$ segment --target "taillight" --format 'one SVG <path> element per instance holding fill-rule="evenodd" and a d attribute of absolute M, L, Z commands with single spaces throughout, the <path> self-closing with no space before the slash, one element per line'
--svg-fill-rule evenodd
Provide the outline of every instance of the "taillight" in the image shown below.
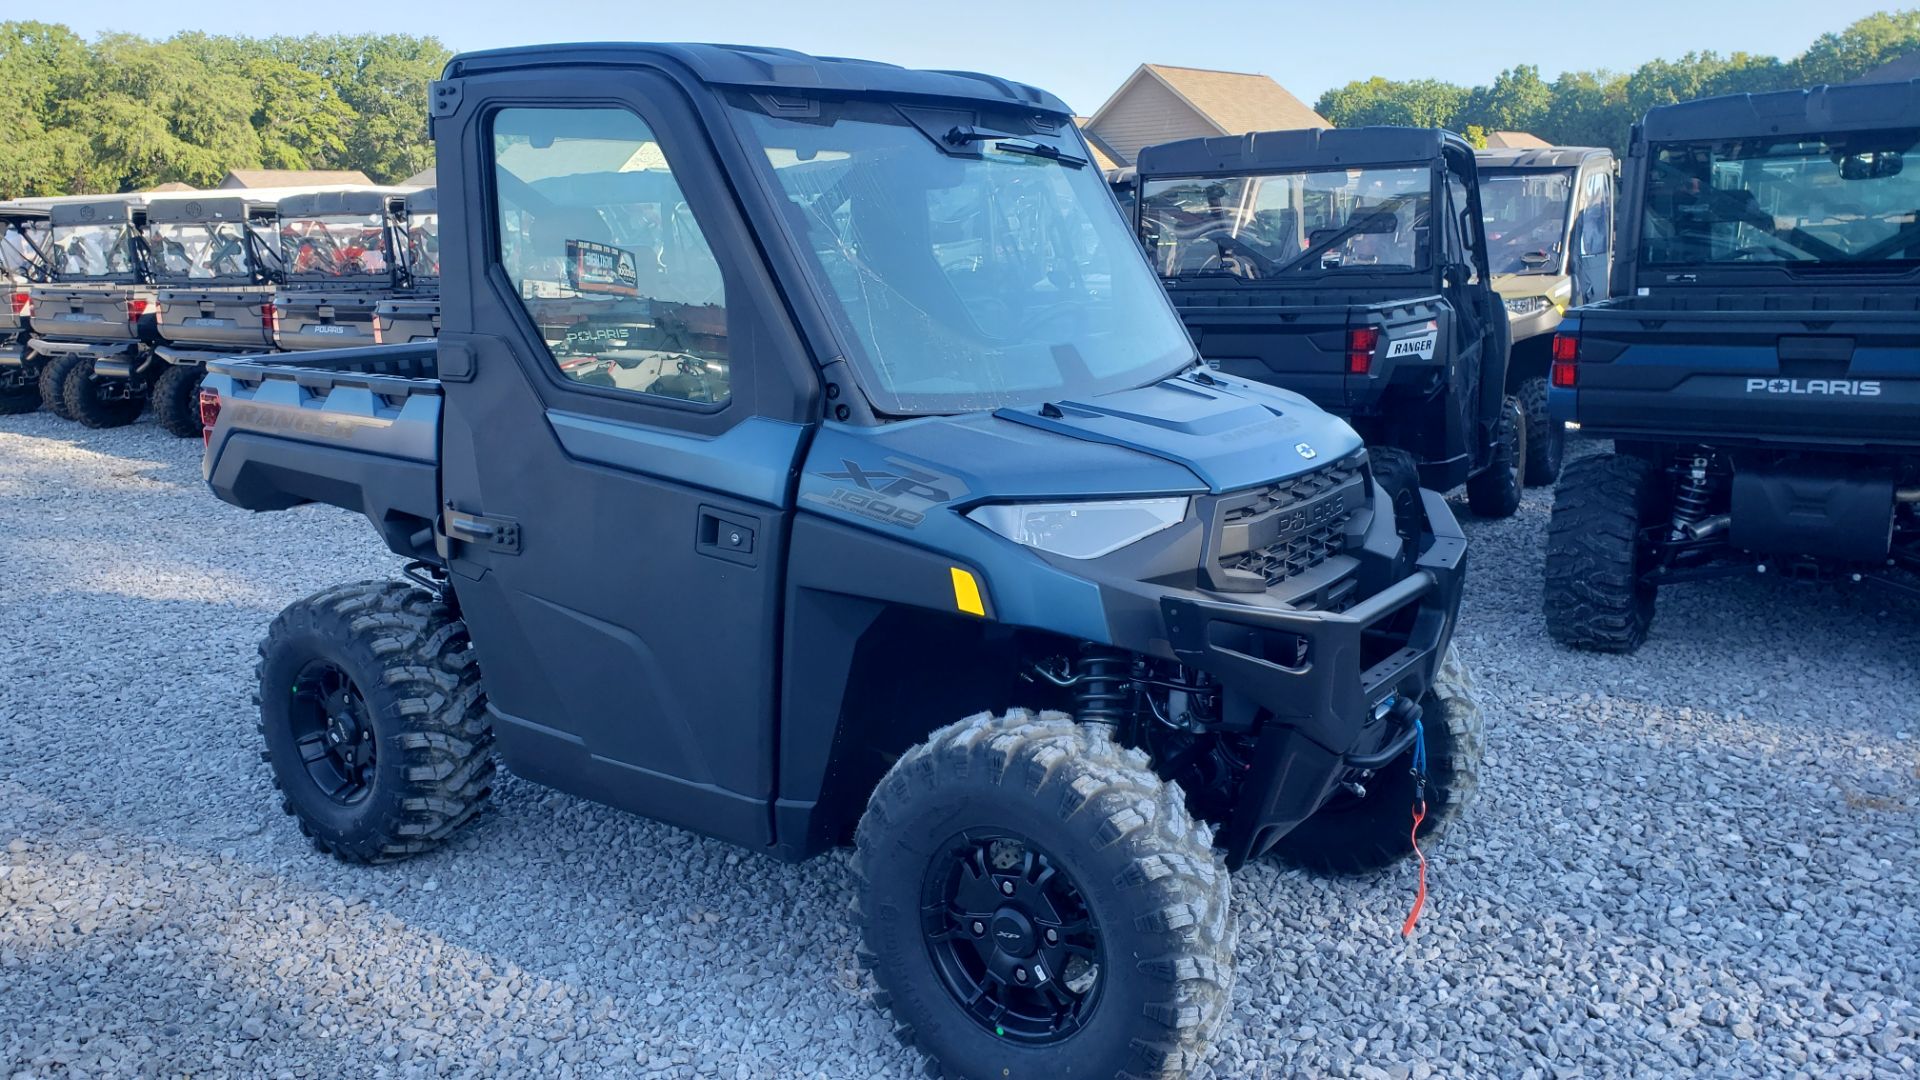
<path fill-rule="evenodd" d="M 1552 386 L 1560 388 L 1572 388 L 1576 386 L 1579 345 L 1577 334 L 1555 333 L 1551 346 L 1551 362 L 1550 381 Z"/>
<path fill-rule="evenodd" d="M 266 301 L 261 304 L 260 315 L 265 329 L 269 332 L 277 332 L 278 324 L 277 307 L 273 301 Z"/>
<path fill-rule="evenodd" d="M 1348 337 L 1347 365 L 1349 373 L 1365 375 L 1369 372 L 1373 355 L 1379 340 L 1380 332 L 1376 327 L 1350 329 Z"/>
<path fill-rule="evenodd" d="M 20 291 L 11 294 L 11 312 L 16 316 L 26 317 L 32 315 L 32 296 L 30 292 Z"/>
<path fill-rule="evenodd" d="M 202 424 L 203 446 L 210 445 L 211 434 L 217 422 L 221 407 L 220 394 L 215 390 L 202 388 L 198 398 L 200 419 Z"/>
<path fill-rule="evenodd" d="M 149 306 L 149 300 L 135 298 L 127 300 L 125 305 L 128 321 L 136 321 L 146 314 Z"/>

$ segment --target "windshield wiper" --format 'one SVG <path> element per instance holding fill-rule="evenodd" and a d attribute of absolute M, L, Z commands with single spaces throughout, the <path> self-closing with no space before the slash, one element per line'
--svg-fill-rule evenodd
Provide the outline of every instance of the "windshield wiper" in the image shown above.
<path fill-rule="evenodd" d="M 1050 145 L 1012 135 L 1008 133 L 976 128 L 964 128 L 956 126 L 947 132 L 943 141 L 960 147 L 975 142 L 992 142 L 998 151 L 1054 161 L 1075 168 L 1081 168 L 1091 163 L 1085 158 L 1064 152 Z"/>

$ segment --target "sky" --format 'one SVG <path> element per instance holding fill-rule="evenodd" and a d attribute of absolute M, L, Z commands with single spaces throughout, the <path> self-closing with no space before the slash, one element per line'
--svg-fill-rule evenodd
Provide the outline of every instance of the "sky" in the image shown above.
<path fill-rule="evenodd" d="M 1549 79 L 1569 68 L 1630 70 L 1646 60 L 1700 50 L 1795 56 L 1823 32 L 1840 29 L 1863 15 L 1920 0 L 1581 0 L 1418 3 L 1401 0 L 1243 2 L 1239 0 L 776 0 L 329 0 L 304 3 L 281 0 L 63 0 L 58 4 L 0 0 L 0 19 L 34 18 L 60 22 L 89 37 L 108 30 L 161 38 L 182 30 L 253 35 L 380 31 L 435 35 L 455 51 L 547 42 L 606 40 L 715 41 L 775 46 L 924 67 L 972 69 L 1027 82 L 1055 92 L 1081 113 L 1091 113 L 1142 61 L 1269 74 L 1310 104 L 1326 89 L 1366 77 L 1436 78 L 1468 85 L 1485 83 L 1509 65 L 1535 63 Z"/>

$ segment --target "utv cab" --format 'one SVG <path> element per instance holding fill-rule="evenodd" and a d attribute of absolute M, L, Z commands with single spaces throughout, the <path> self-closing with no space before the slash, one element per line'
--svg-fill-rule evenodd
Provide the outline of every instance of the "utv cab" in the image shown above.
<path fill-rule="evenodd" d="M 1612 298 L 1569 312 L 1552 344 L 1552 413 L 1614 443 L 1614 452 L 1571 462 L 1557 487 L 1548 544 L 1544 606 L 1548 630 L 1565 644 L 1627 652 L 1644 642 L 1659 589 L 1679 583 L 1758 573 L 1797 580 L 1865 583 L 1882 593 L 1920 596 L 1920 303 L 1920 80 L 1723 97 L 1651 109 L 1631 136 L 1622 185 L 1622 219 Z"/>
<path fill-rule="evenodd" d="M 274 341 L 278 348 L 289 351 L 373 345 L 378 342 L 377 307 L 405 285 L 405 193 L 392 190 L 359 189 L 292 196 L 280 202 L 280 246 L 283 280 L 275 295 L 276 325 Z"/>
<path fill-rule="evenodd" d="M 185 438 L 202 433 L 196 396 L 205 361 L 240 354 L 273 351 L 274 289 L 281 267 L 276 229 L 276 202 L 258 191 L 241 196 L 211 194 L 155 200 L 147 210 L 146 244 L 157 291 L 153 326 L 158 340 L 152 351 L 165 364 L 152 387 L 156 418 L 163 428 Z"/>
<path fill-rule="evenodd" d="M 1369 445 L 1377 471 L 1407 507 L 1419 485 L 1446 492 L 1466 483 L 1474 513 L 1503 518 L 1519 506 L 1524 434 L 1518 403 L 1507 395 L 1508 320 L 1492 288 L 1472 147 L 1456 135 L 1436 129 L 1369 127 L 1333 130 L 1307 129 L 1187 140 L 1142 148 L 1137 161 L 1138 236 L 1202 355 L 1218 371 L 1286 387 L 1350 421 Z"/>
<path fill-rule="evenodd" d="M 1550 485 L 1557 479 L 1564 455 L 1566 424 L 1549 418 L 1547 405 L 1551 339 L 1566 310 L 1608 297 L 1612 254 L 1615 158 L 1609 149 L 1583 147 L 1480 150 L 1476 155 L 1493 285 L 1507 309 L 1511 339 L 1507 391 L 1519 400 L 1526 416 L 1527 484 Z"/>
<path fill-rule="evenodd" d="M 440 266 L 439 212 L 435 188 L 424 188 L 407 194 L 404 253 L 404 282 L 391 298 L 380 300 L 375 309 L 375 343 L 397 343 L 427 341 L 437 338 L 440 326 L 439 286 Z"/>
<path fill-rule="evenodd" d="M 34 326 L 28 349 L 47 360 L 39 378 L 45 404 L 57 414 L 95 428 L 129 424 L 143 410 L 160 361 L 152 353 L 155 294 L 145 238 L 148 198 L 138 194 L 58 203 L 51 207 L 50 281 L 30 287 Z"/>
<path fill-rule="evenodd" d="M 31 285 L 46 280 L 49 254 L 49 208 L 22 202 L 0 203 L 0 286 L 5 286 L 6 302 L 0 304 L 0 414 L 29 413 L 40 406 L 38 379 L 43 360 L 27 348 L 31 332 L 32 300 Z"/>

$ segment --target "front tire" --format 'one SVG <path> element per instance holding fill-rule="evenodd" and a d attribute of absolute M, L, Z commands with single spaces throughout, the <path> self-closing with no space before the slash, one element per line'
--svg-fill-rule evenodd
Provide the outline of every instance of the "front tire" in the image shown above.
<path fill-rule="evenodd" d="M 166 431 L 181 438 L 197 438 L 203 433 L 199 409 L 198 393 L 204 372 L 199 365 L 169 364 L 156 381 L 151 392 L 156 422 Z"/>
<path fill-rule="evenodd" d="M 1550 486 L 1558 480 L 1563 465 L 1567 434 L 1566 423 L 1551 419 L 1548 407 L 1548 381 L 1544 376 L 1524 380 L 1519 387 L 1517 395 L 1525 416 L 1525 481 L 1528 486 Z"/>
<path fill-rule="evenodd" d="M 1119 746 L 1106 729 L 1079 725 L 1062 715 L 1014 711 L 1002 716 L 982 714 L 941 729 L 904 755 L 880 782 L 857 829 L 855 866 L 863 962 L 881 989 L 875 1001 L 891 1010 L 899 1039 L 927 1055 L 930 1075 L 950 1077 L 1182 1077 L 1201 1061 L 1208 1041 L 1229 1010 L 1234 940 L 1225 863 L 1211 848 L 1211 831 L 1191 818 L 1178 786 L 1158 779 L 1144 753 Z"/>
<path fill-rule="evenodd" d="M 1469 479 L 1467 487 L 1469 507 L 1476 516 L 1495 519 L 1510 517 L 1519 508 L 1523 487 L 1523 470 L 1527 452 L 1525 422 L 1520 403 L 1516 398 L 1504 398 L 1491 460 L 1485 469 Z"/>
<path fill-rule="evenodd" d="M 1367 793 L 1360 798 L 1343 792 L 1278 843 L 1274 853 L 1286 862 L 1319 874 L 1358 875 L 1385 869 L 1414 856 L 1412 812 L 1416 789 L 1411 770 L 1413 751 L 1362 781 Z M 1477 791 L 1484 752 L 1485 719 L 1471 675 L 1450 645 L 1434 684 L 1422 701 L 1422 726 L 1428 760 L 1425 813 L 1417 834 L 1422 840 L 1436 835 L 1462 816 Z"/>
<path fill-rule="evenodd" d="M 328 589 L 289 606 L 274 621 L 259 651 L 258 678 L 259 729 L 283 806 L 317 850 L 349 863 L 386 862 L 434 849 L 474 816 L 489 791 L 494 769 L 489 749 L 492 740 L 480 675 L 465 628 L 446 605 L 423 588 L 395 581 L 370 581 Z"/>
<path fill-rule="evenodd" d="M 1644 644 L 1655 610 L 1656 588 L 1645 579 L 1652 558 L 1642 532 L 1661 520 L 1664 503 L 1660 471 L 1652 462 L 1636 457 L 1609 454 L 1585 457 L 1570 464 L 1558 485 L 1547 538 L 1543 608 L 1549 636 L 1566 645 L 1602 652 L 1631 653 Z"/>
<path fill-rule="evenodd" d="M 1420 483 L 1417 461 L 1410 452 L 1396 447 L 1383 446 L 1368 449 L 1375 483 L 1388 497 L 1394 511 L 1397 533 L 1404 538 L 1412 538 L 1418 531 L 1421 504 Z"/>
<path fill-rule="evenodd" d="M 138 418 L 147 403 L 145 395 L 137 392 L 136 377 L 126 380 L 126 387 L 109 390 L 109 381 L 95 375 L 95 359 L 85 358 L 72 368 L 62 384 L 62 394 L 68 416 L 89 428 L 101 429 L 125 426 Z"/>
<path fill-rule="evenodd" d="M 42 406 L 59 418 L 69 420 L 73 418 L 66 404 L 64 394 L 65 382 L 73 370 L 82 362 L 83 358 L 72 354 L 56 354 L 41 370 L 38 385 Z"/>

